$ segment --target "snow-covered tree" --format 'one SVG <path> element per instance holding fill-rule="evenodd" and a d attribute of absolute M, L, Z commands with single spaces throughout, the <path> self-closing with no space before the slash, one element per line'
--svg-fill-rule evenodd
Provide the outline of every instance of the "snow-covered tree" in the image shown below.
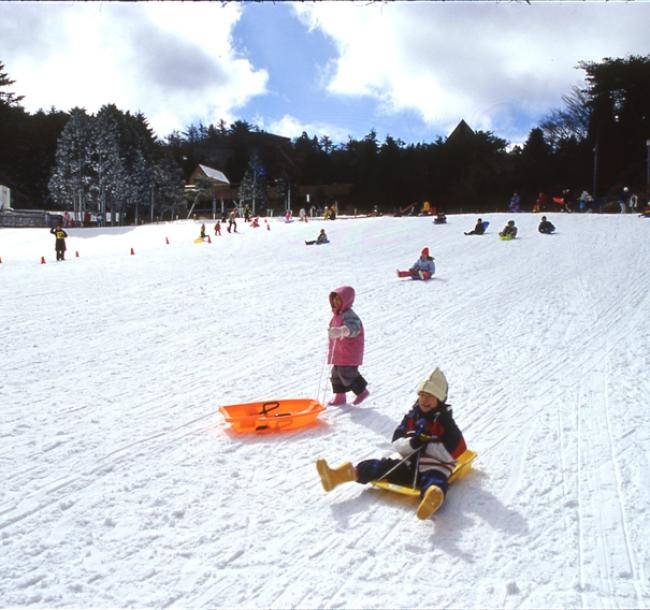
<path fill-rule="evenodd" d="M 64 209 L 68 209 L 83 213 L 89 200 L 94 181 L 91 154 L 91 143 L 93 136 L 93 120 L 82 108 L 73 108 L 70 113 L 70 118 L 64 128 L 58 140 L 54 167 L 48 185 L 52 197 L 56 203 Z"/>
<path fill-rule="evenodd" d="M 253 152 L 249 160 L 248 166 L 244 174 L 240 183 L 239 194 L 241 205 L 249 205 L 253 211 L 266 208 L 268 206 L 266 170 L 260 161 L 257 154 Z"/>

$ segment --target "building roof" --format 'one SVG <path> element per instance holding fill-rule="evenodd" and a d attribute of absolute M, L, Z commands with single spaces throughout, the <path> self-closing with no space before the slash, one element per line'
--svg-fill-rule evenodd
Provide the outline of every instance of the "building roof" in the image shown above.
<path fill-rule="evenodd" d="M 216 181 L 226 184 L 230 184 L 230 182 L 226 176 L 220 171 L 205 165 L 200 164 L 198 166 L 205 176 L 210 179 Z"/>
<path fill-rule="evenodd" d="M 473 139 L 476 134 L 462 118 L 461 120 L 455 128 L 448 137 L 446 141 L 449 142 L 459 140 Z"/>

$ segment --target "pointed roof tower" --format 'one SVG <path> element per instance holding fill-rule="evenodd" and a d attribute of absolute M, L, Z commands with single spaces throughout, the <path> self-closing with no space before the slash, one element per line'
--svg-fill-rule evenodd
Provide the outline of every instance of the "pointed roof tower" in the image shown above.
<path fill-rule="evenodd" d="M 465 141 L 470 140 L 474 138 L 476 134 L 462 118 L 461 120 L 451 133 L 447 138 L 446 143 L 451 143 L 459 141 Z"/>

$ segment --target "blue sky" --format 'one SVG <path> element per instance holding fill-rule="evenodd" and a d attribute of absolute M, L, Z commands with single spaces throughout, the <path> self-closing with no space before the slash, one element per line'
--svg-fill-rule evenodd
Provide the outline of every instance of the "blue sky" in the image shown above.
<path fill-rule="evenodd" d="M 94 113 L 104 103 L 114 103 L 124 110 L 143 111 L 161 138 L 192 123 L 244 120 L 272 132 L 290 137 L 327 135 L 336 143 L 361 138 L 374 129 L 381 142 L 388 134 L 407 143 L 428 142 L 447 135 L 462 118 L 474 128 L 488 130 L 512 143 L 521 143 L 549 111 L 562 106 L 562 96 L 584 83 L 582 70 L 575 69 L 579 61 L 649 54 L 650 2 L 356 2 L 144 2 L 140 3 L 0 2 L 0 59 L 15 82 L 11 90 L 26 96 L 23 103 L 30 112 L 53 106 L 65 110 L 79 105 Z"/>

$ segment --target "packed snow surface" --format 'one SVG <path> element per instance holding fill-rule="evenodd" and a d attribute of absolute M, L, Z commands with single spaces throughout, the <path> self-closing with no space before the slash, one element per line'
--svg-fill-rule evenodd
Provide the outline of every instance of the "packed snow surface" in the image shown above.
<path fill-rule="evenodd" d="M 69 230 L 67 261 L 55 262 L 53 238 L 46 229 L 0 229 L 0 343 L 2 347 L 0 386 L 0 607 L 291 608 L 505 607 L 640 608 L 650 606 L 650 272 L 650 221 L 631 215 L 549 215 L 559 232 L 547 237 L 536 232 L 539 216 L 516 214 L 520 238 L 502 243 L 496 234 L 511 216 L 492 214 L 486 236 L 464 236 L 477 217 L 451 215 L 447 225 L 434 225 L 429 218 L 378 218 L 284 223 L 275 219 L 256 230 L 240 222 L 239 234 L 212 235 L 212 243 L 194 244 L 200 226 L 190 221 L 137 227 Z M 452 486 L 442 509 L 426 522 L 415 518 L 417 500 L 350 483 L 324 493 L 313 462 L 321 456 L 333 464 L 389 455 L 391 434 L 416 397 L 416 385 L 438 365 L 446 372 L 455 419 L 478 458 L 470 475 Z M 366 349 L 362 368 L 372 394 L 360 407 L 327 407 L 312 427 L 276 434 L 235 435 L 217 409 L 222 405 L 296 397 L 330 398 L 325 362 L 330 291 L 344 283 L 356 288 L 355 310 L 365 325 Z M 437 275 L 431 282 L 397 280 L 395 269 L 409 267 L 426 245 L 436 259 Z M 332 243 L 306 247 L 324 226 Z"/>

